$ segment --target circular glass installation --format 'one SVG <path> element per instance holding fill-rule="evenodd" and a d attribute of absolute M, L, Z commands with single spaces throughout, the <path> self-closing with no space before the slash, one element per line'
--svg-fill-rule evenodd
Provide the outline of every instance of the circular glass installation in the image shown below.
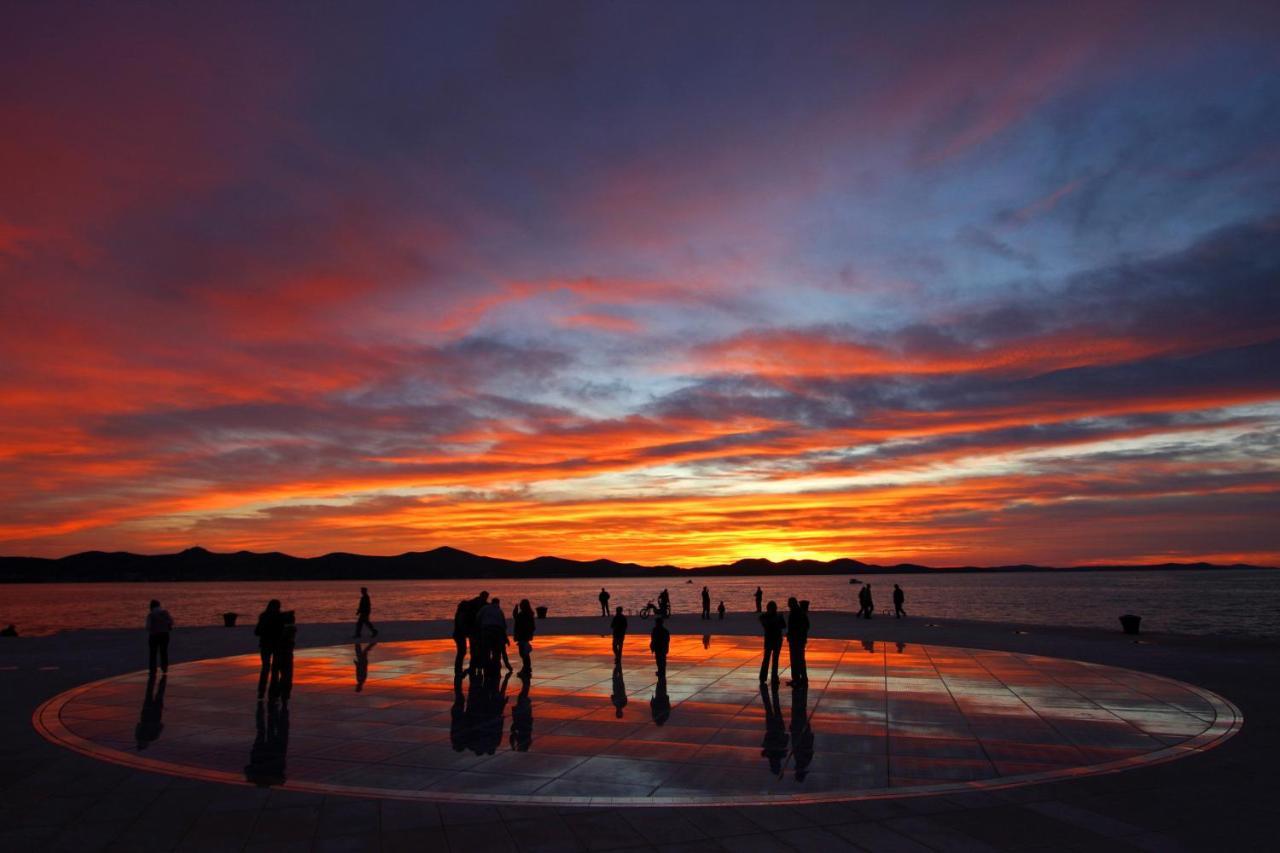
<path fill-rule="evenodd" d="M 260 665 L 257 654 L 176 664 L 165 678 L 150 680 L 145 671 L 107 679 L 62 693 L 37 709 L 33 722 L 47 739 L 103 760 L 192 778 L 329 793 L 443 801 L 568 804 L 689 805 L 829 801 L 993 788 L 1114 771 L 1191 754 L 1230 738 L 1242 721 L 1232 703 L 1192 685 L 1120 668 L 1006 652 L 848 640 L 810 640 L 807 685 L 760 683 L 760 640 L 750 637 L 673 636 L 665 677 L 658 678 L 646 637 L 630 636 L 616 668 L 608 636 L 535 637 L 532 678 L 522 679 L 505 671 L 455 680 L 453 641 L 383 642 L 298 650 L 289 705 L 255 700 Z"/>

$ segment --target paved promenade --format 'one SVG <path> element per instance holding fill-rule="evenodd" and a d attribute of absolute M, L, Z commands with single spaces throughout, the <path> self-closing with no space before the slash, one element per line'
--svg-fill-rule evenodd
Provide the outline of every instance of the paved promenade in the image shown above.
<path fill-rule="evenodd" d="M 952 791 L 935 795 L 763 806 L 717 805 L 693 808 L 507 804 L 413 801 L 225 784 L 151 772 L 89 758 L 45 741 L 32 726 L 31 713 L 44 701 L 81 684 L 137 671 L 145 665 L 145 640 L 139 632 L 99 631 L 0 641 L 0 808 L 0 844 L 4 849 L 129 850 L 357 850 L 446 849 L 457 851 L 524 850 L 1133 850 L 1265 849 L 1271 847 L 1272 775 L 1277 757 L 1280 647 L 1260 642 L 1150 635 L 1138 642 L 1117 632 L 934 621 L 924 618 L 860 622 L 843 613 L 814 615 L 814 637 L 919 646 L 1000 650 L 1117 666 L 1184 681 L 1219 694 L 1239 708 L 1246 723 L 1234 737 L 1205 753 L 1119 772 L 996 790 Z M 183 628 L 173 638 L 174 663 L 244 654 L 254 649 L 250 628 Z M 756 626 L 750 614 L 709 623 L 679 615 L 669 624 L 675 634 L 752 635 Z M 444 622 L 380 624 L 386 644 L 444 637 Z M 539 635 L 589 636 L 603 630 L 603 619 L 584 618 L 547 619 L 539 624 Z M 347 625 L 302 625 L 299 647 L 314 648 L 350 643 Z M 243 713 L 253 714 L 250 692 Z"/>

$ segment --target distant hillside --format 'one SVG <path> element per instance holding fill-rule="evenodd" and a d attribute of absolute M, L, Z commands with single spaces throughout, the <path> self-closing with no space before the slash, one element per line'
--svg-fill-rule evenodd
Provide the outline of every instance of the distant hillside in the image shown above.
<path fill-rule="evenodd" d="M 261 553 L 250 552 L 216 553 L 196 546 L 175 554 L 152 555 L 91 551 L 58 558 L 0 557 L 0 582 L 188 581 L 247 580 L 426 579 L 529 577 L 636 577 L 762 575 L 868 575 L 882 573 L 1080 571 L 1120 570 L 1162 570 L 1262 568 L 1244 565 L 1222 566 L 1204 563 L 1054 568 L 1030 565 L 936 568 L 910 564 L 879 566 L 844 557 L 833 561 L 744 559 L 728 564 L 689 568 L 638 565 L 607 560 L 581 561 L 545 556 L 521 562 L 478 555 L 447 547 L 392 556 L 370 556 L 337 552 L 307 559 L 277 552 Z"/>

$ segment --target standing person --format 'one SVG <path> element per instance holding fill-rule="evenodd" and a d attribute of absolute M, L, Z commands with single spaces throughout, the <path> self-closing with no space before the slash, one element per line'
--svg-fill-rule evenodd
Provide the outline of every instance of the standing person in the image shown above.
<path fill-rule="evenodd" d="M 762 605 L 763 593 L 761 587 L 758 586 L 754 593 L 755 611 L 759 614 L 762 610 Z"/>
<path fill-rule="evenodd" d="M 711 598 L 708 587 L 704 586 L 701 593 L 702 607 L 702 613 L 701 618 L 705 620 L 710 620 L 711 602 Z"/>
<path fill-rule="evenodd" d="M 507 642 L 506 619 L 498 598 L 493 598 L 480 610 L 478 619 L 481 631 L 481 642 L 485 667 L 497 672 Z"/>
<path fill-rule="evenodd" d="M 602 611 L 602 616 L 609 617 L 609 606 L 610 594 L 603 586 L 600 592 L 598 598 Z"/>
<path fill-rule="evenodd" d="M 770 665 L 772 670 L 772 681 L 776 684 L 779 680 L 778 668 L 783 636 L 786 626 L 785 619 L 779 614 L 776 602 L 771 600 L 767 605 L 765 612 L 760 616 L 764 638 L 764 653 L 760 673 L 760 682 L 764 683 L 769 675 Z"/>
<path fill-rule="evenodd" d="M 725 605 L 723 601 L 720 601 L 717 609 L 719 621 L 723 621 L 726 611 Z"/>
<path fill-rule="evenodd" d="M 866 614 L 865 618 L 869 619 L 873 618 L 874 612 L 874 603 L 872 593 L 871 585 L 867 584 L 864 588 L 866 597 L 865 602 Z"/>
<path fill-rule="evenodd" d="M 660 616 L 655 619 L 655 624 L 651 632 L 650 649 L 654 655 L 657 669 L 655 674 L 661 679 L 665 679 L 666 673 L 666 664 L 670 641 L 670 633 L 664 626 L 664 618 Z"/>
<path fill-rule="evenodd" d="M 149 663 L 149 673 L 152 678 L 156 676 L 158 662 L 161 671 L 167 674 L 168 664 L 168 651 L 170 636 L 174 623 L 170 614 L 163 608 L 158 600 L 152 599 L 149 604 L 149 610 L 145 620 L 145 626 L 148 633 Z"/>
<path fill-rule="evenodd" d="M 271 599 L 258 619 L 254 633 L 259 639 L 261 666 L 257 690 L 257 697 L 260 701 L 265 697 L 269 678 L 273 678 L 275 674 L 273 663 L 279 646 L 284 623 L 281 611 L 281 602 L 277 599 Z"/>
<path fill-rule="evenodd" d="M 277 649 L 273 661 L 270 695 L 273 702 L 278 698 L 283 709 L 287 711 L 291 695 L 292 688 L 297 629 L 293 619 L 293 611 L 282 615 L 284 620 Z"/>
<path fill-rule="evenodd" d="M 809 629 L 809 621 L 807 613 L 795 597 L 790 597 L 788 601 L 789 617 L 786 631 L 792 679 L 787 682 L 789 686 L 799 686 L 807 684 L 806 647 Z"/>
<path fill-rule="evenodd" d="M 463 663 L 466 656 L 467 642 L 471 623 L 474 619 L 474 615 L 470 609 L 468 600 L 462 600 L 458 603 L 455 613 L 453 626 L 451 635 L 455 643 L 456 649 L 454 669 L 455 677 L 460 677 L 463 672 Z"/>
<path fill-rule="evenodd" d="M 521 678 L 527 679 L 532 675 L 531 658 L 531 641 L 536 630 L 536 621 L 534 612 L 528 599 L 522 599 L 517 609 L 513 624 L 513 632 L 522 664 L 522 669 L 517 675 Z"/>
<path fill-rule="evenodd" d="M 669 591 L 665 588 L 659 593 L 659 606 L 662 616 L 669 617 L 671 613 L 671 608 Z"/>
<path fill-rule="evenodd" d="M 470 649 L 468 672 L 473 674 L 482 671 L 485 653 L 480 622 L 480 612 L 488 603 L 489 593 L 482 590 L 477 596 L 469 601 L 469 609 L 471 616 L 470 628 L 468 638 Z"/>
<path fill-rule="evenodd" d="M 374 637 L 378 636 L 378 631 L 370 621 L 371 607 L 371 600 L 366 587 L 361 587 L 361 597 L 358 605 L 357 614 L 357 620 L 355 628 L 355 638 L 360 638 L 362 628 L 367 625 Z"/>
<path fill-rule="evenodd" d="M 893 600 L 895 611 L 895 618 L 903 618 L 906 614 L 904 607 L 905 599 L 905 594 L 899 585 L 894 583 Z"/>
<path fill-rule="evenodd" d="M 858 591 L 859 608 L 857 614 L 857 618 L 870 618 L 867 613 L 868 607 L 868 587 L 864 584 Z"/>
<path fill-rule="evenodd" d="M 628 620 L 624 614 L 622 606 L 618 606 L 611 622 L 612 636 L 612 648 L 615 660 L 615 666 L 620 667 L 623 648 L 628 625 Z"/>

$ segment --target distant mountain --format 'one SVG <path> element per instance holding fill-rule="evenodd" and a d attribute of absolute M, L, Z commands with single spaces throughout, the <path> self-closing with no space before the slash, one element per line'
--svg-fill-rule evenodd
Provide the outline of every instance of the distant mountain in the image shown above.
<path fill-rule="evenodd" d="M 1162 570 L 1263 568 L 1245 565 L 1220 566 L 1206 563 L 1181 564 L 1090 566 L 1055 568 L 1030 565 L 934 568 L 912 564 L 880 566 L 845 557 L 831 561 L 742 559 L 733 563 L 685 569 L 671 565 L 647 566 L 604 559 L 583 562 L 546 555 L 522 562 L 478 555 L 446 546 L 423 552 L 410 552 L 393 556 L 371 556 L 337 552 L 305 559 L 278 552 L 252 552 L 216 553 L 196 546 L 174 554 L 142 555 L 125 552 L 88 551 L 60 558 L 0 557 L 0 582 L 189 581 L 244 580 L 424 579 L 531 577 L 640 577 L 766 575 L 868 575 L 884 573 L 1082 571 L 1119 570 Z"/>

